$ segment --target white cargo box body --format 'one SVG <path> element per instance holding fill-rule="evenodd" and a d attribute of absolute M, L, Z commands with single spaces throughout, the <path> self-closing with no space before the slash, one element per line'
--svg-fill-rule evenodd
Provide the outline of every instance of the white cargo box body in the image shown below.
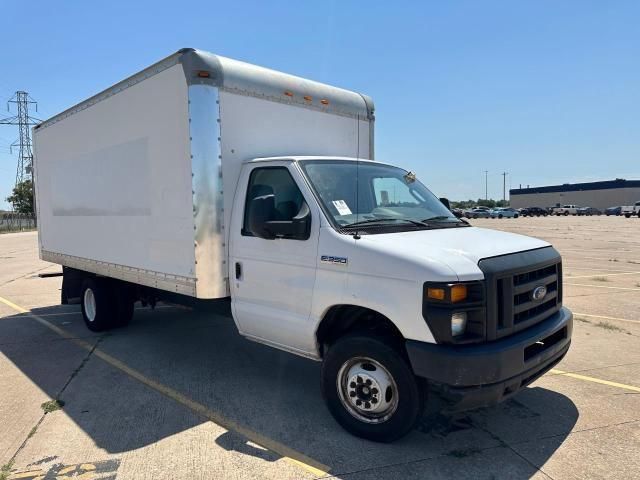
<path fill-rule="evenodd" d="M 192 49 L 184 49 L 34 128 L 34 165 L 41 259 L 131 282 L 201 298 L 221 298 L 229 295 L 227 252 L 230 215 L 242 162 L 258 157 L 294 155 L 319 155 L 373 158 L 373 105 L 367 96 Z"/>

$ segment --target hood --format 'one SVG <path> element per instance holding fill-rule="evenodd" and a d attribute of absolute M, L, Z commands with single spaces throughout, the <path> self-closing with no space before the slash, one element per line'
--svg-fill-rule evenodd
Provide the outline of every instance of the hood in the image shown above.
<path fill-rule="evenodd" d="M 416 263 L 428 268 L 437 263 L 445 264 L 460 281 L 481 279 L 483 275 L 478 266 L 478 262 L 482 259 L 550 246 L 547 242 L 527 236 L 477 227 L 461 227 L 432 230 L 424 230 L 373 235 L 363 235 L 358 242 L 360 248 L 371 249 L 386 255 L 391 255 L 404 264 L 408 262 Z"/>

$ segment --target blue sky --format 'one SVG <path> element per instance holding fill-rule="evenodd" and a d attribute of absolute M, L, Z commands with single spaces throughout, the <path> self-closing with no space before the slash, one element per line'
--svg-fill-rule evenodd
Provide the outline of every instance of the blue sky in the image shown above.
<path fill-rule="evenodd" d="M 39 117 L 47 118 L 182 47 L 195 47 L 372 95 L 377 108 L 376 157 L 412 169 L 436 194 L 454 199 L 484 197 L 484 169 L 489 171 L 489 196 L 502 198 L 502 171 L 509 171 L 508 186 L 537 185 L 617 178 L 640 178 L 640 2 L 583 0 L 359 2 L 351 1 L 300 2 L 128 1 L 93 2 L 68 0 L 63 2 L 6 0 L 2 4 L 3 41 L 0 47 L 0 106 L 18 89 L 26 90 L 39 101 Z M 18 136 L 15 127 L 0 126 L 0 198 L 7 197 L 15 178 L 16 156 L 9 155 L 8 144 Z"/>

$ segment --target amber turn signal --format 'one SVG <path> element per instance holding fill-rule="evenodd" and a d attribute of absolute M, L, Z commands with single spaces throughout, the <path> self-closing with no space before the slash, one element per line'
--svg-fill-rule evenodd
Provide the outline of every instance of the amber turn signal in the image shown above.
<path fill-rule="evenodd" d="M 467 297 L 467 286 L 463 284 L 459 284 L 451 286 L 451 302 L 456 303 L 465 300 Z"/>
<path fill-rule="evenodd" d="M 445 290 L 442 288 L 428 288 L 427 291 L 427 296 L 428 298 L 441 301 L 445 299 Z"/>

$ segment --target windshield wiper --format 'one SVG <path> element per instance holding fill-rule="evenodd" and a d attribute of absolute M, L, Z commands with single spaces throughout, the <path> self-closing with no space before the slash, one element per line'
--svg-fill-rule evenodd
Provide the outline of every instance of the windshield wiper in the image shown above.
<path fill-rule="evenodd" d="M 424 224 L 429 224 L 429 222 L 437 223 L 441 225 L 444 224 L 448 224 L 458 226 L 467 226 L 471 225 L 464 219 L 453 218 L 449 216 L 439 215 L 441 216 L 436 216 L 421 220 Z M 443 220 L 449 220 L 450 218 L 455 221 L 451 221 L 443 222 Z"/>
<path fill-rule="evenodd" d="M 397 218 L 387 217 L 385 218 L 379 218 L 369 219 L 351 223 L 346 225 L 342 226 L 342 228 L 348 228 L 365 225 L 386 222 L 390 221 L 395 222 L 403 222 L 412 224 L 424 228 L 430 226 L 425 223 L 418 221 L 410 219 L 404 218 Z"/>

